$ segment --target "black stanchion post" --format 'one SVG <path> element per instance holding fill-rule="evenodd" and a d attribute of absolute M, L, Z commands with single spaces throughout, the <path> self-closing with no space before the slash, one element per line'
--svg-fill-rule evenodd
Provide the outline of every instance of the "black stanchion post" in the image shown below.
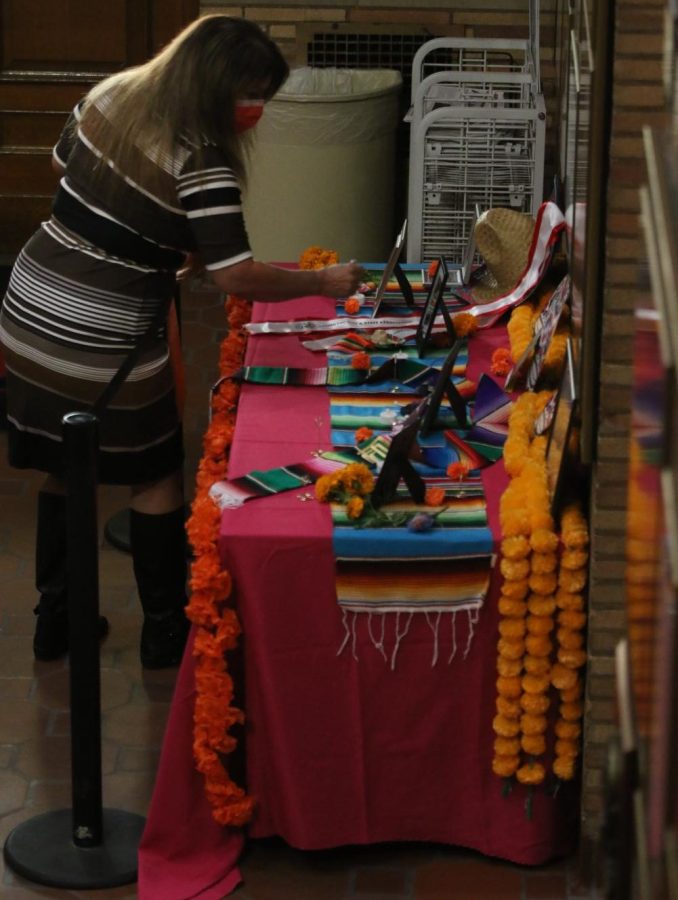
<path fill-rule="evenodd" d="M 69 568 L 68 572 L 70 675 L 72 797 L 73 821 L 73 841 L 77 846 L 88 847 L 100 844 L 102 836 L 100 665 L 98 632 L 99 608 L 97 507 L 96 503 L 98 431 L 96 418 L 88 413 L 71 413 L 64 420 L 64 445 L 67 463 L 67 535 Z"/>
<path fill-rule="evenodd" d="M 5 861 L 14 871 L 31 881 L 60 888 L 87 889 L 113 887 L 135 882 L 137 874 L 137 850 L 145 819 L 134 813 L 102 807 L 101 738 L 99 648 L 97 513 L 96 502 L 98 430 L 96 417 L 87 412 L 74 412 L 63 417 L 63 430 L 67 472 L 67 524 L 72 781 L 72 809 L 56 811 L 37 816 L 17 826 L 9 835 L 4 847 Z"/>

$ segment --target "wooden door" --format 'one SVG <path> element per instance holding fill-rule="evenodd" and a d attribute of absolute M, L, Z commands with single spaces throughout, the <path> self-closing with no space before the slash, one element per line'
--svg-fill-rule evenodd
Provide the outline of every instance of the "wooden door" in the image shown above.
<path fill-rule="evenodd" d="M 28 237 L 49 214 L 57 179 L 50 169 L 51 150 L 72 107 L 91 85 L 112 72 L 147 59 L 199 13 L 199 0 L 0 0 L 0 264 L 11 261 Z"/>

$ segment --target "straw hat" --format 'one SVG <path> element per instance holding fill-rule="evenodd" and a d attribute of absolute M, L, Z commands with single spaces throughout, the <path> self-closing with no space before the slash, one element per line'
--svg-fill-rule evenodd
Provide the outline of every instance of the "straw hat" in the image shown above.
<path fill-rule="evenodd" d="M 485 262 L 487 271 L 473 287 L 472 293 L 476 303 L 489 302 L 511 291 L 518 283 L 526 268 L 535 226 L 535 219 L 530 215 L 506 208 L 493 208 L 483 213 L 477 220 L 474 230 L 475 241 L 477 250 Z"/>

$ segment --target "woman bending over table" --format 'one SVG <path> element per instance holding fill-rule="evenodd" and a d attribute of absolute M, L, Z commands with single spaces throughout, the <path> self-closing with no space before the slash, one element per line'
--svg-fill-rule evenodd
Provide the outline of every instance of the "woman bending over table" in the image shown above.
<path fill-rule="evenodd" d="M 283 300 L 307 294 L 349 296 L 364 276 L 356 263 L 302 271 L 285 270 L 253 260 L 241 208 L 241 187 L 245 179 L 246 134 L 288 75 L 288 67 L 277 46 L 252 22 L 216 15 L 197 19 L 150 61 L 108 77 L 92 89 L 73 111 L 53 153 L 53 168 L 62 175 L 51 216 L 30 239 L 16 260 L 0 315 L 0 337 L 7 368 L 9 462 L 15 467 L 36 469 L 48 474 L 38 497 L 36 580 L 39 598 L 33 647 L 36 660 L 57 659 L 68 650 L 64 466 L 61 425 L 65 413 L 89 409 L 146 331 L 144 349 L 119 390 L 99 417 L 99 481 L 131 486 L 130 537 L 135 575 L 144 615 L 140 646 L 141 665 L 152 669 L 178 664 L 189 627 L 184 614 L 186 569 L 181 427 L 165 329 L 178 271 L 194 253 L 221 290 L 257 300 Z M 99 628 L 103 637 L 108 625 L 102 617 Z"/>

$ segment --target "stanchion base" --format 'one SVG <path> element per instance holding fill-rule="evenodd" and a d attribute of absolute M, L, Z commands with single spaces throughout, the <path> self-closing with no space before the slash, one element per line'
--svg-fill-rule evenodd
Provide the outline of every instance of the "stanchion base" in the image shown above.
<path fill-rule="evenodd" d="M 4 857 L 8 866 L 19 875 L 36 883 L 60 888 L 83 889 L 107 888 L 134 883 L 137 878 L 137 850 L 145 822 L 144 817 L 130 812 L 114 809 L 104 809 L 102 818 L 103 832 L 102 844 L 98 847 L 82 848 L 75 845 L 72 839 L 72 809 L 65 809 L 39 815 L 16 826 L 10 833 L 4 845 Z"/>
<path fill-rule="evenodd" d="M 104 527 L 104 534 L 108 542 L 117 549 L 130 554 L 131 548 L 129 532 L 130 524 L 130 512 L 129 508 L 124 508 L 109 518 Z"/>

